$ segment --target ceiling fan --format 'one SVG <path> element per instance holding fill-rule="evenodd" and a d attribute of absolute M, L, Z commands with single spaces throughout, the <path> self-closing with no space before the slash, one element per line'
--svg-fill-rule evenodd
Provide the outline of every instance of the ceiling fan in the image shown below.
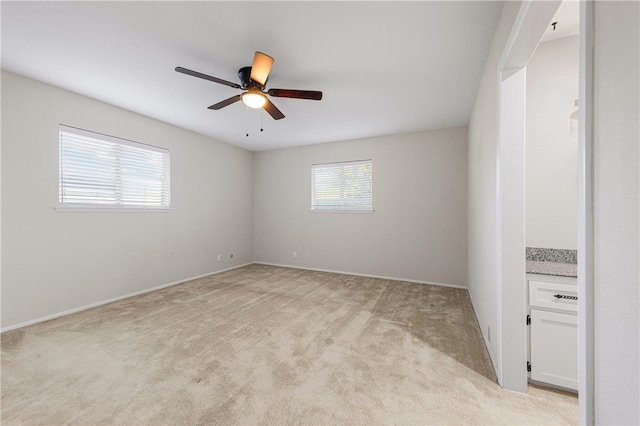
<path fill-rule="evenodd" d="M 248 106 L 252 108 L 262 108 L 266 111 L 276 120 L 282 119 L 286 116 L 268 99 L 266 95 L 277 97 L 316 100 L 322 100 L 322 91 L 316 91 L 299 90 L 287 89 L 269 89 L 265 91 L 266 83 L 274 61 L 273 58 L 256 50 L 252 66 L 241 68 L 238 72 L 238 76 L 240 80 L 240 84 L 235 83 L 187 69 L 182 67 L 176 67 L 175 71 L 235 88 L 243 90 L 243 93 L 231 97 L 208 107 L 207 109 L 218 110 L 241 100 Z"/>

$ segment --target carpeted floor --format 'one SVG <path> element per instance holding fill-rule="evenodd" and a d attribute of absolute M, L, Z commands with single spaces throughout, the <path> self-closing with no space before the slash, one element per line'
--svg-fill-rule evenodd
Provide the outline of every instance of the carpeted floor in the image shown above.
<path fill-rule="evenodd" d="M 196 424 L 577 424 L 577 397 L 532 386 L 527 395 L 503 390 L 498 386 L 466 290 L 344 275 L 258 265 L 244 267 L 2 334 L 1 424 L 125 424 L 129 425 Z"/>

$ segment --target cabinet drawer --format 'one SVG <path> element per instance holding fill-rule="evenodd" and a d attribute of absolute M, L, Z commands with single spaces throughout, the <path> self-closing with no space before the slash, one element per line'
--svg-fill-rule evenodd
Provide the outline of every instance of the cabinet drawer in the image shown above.
<path fill-rule="evenodd" d="M 529 303 L 531 307 L 540 307 L 566 311 L 569 312 L 577 312 L 577 285 L 554 283 L 530 280 L 529 283 Z"/>

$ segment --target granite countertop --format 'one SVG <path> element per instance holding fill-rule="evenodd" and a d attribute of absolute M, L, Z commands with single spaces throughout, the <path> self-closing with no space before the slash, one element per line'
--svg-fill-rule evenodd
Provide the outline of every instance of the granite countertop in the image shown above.
<path fill-rule="evenodd" d="M 577 277 L 577 250 L 552 249 L 542 248 L 526 247 L 526 272 L 529 273 L 539 274 L 560 276 Z"/>

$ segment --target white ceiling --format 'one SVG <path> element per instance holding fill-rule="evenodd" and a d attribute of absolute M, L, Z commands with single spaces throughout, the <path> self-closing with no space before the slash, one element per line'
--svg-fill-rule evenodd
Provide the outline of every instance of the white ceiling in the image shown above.
<path fill-rule="evenodd" d="M 2 68 L 131 110 L 253 151 L 455 126 L 467 125 L 481 75 L 503 3 L 498 1 L 352 2 L 81 2 L 2 2 Z M 325 93 L 322 101 L 270 98 L 287 117 L 277 122 L 260 110 L 249 110 L 240 102 L 215 112 L 206 107 L 240 92 L 236 89 L 175 72 L 174 67 L 181 66 L 237 83 L 237 69 L 250 65 L 256 49 L 276 58 L 267 87 L 315 90 Z M 261 119 L 265 132 L 259 132 Z"/>
<path fill-rule="evenodd" d="M 541 42 L 544 42 L 579 34 L 579 22 L 580 0 L 565 0 L 560 5 L 547 29 L 542 37 Z M 554 29 L 552 23 L 557 23 Z"/>

